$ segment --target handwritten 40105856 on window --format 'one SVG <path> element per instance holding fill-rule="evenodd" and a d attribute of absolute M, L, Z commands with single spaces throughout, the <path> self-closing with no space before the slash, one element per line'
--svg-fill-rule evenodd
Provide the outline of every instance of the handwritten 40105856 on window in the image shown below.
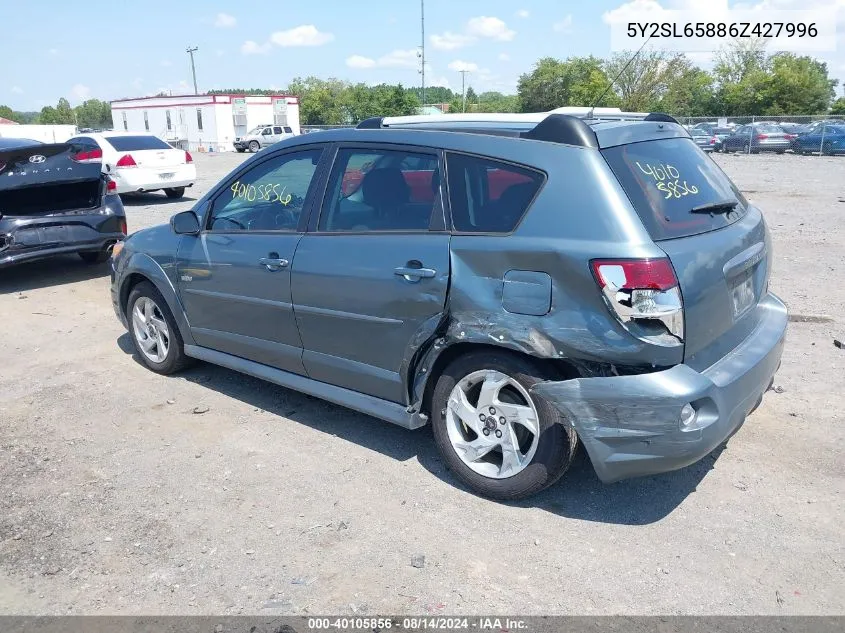
<path fill-rule="evenodd" d="M 644 167 L 638 160 L 635 164 L 643 173 L 652 177 L 656 184 L 656 188 L 660 191 L 666 194 L 664 199 L 673 198 L 680 198 L 689 195 L 696 195 L 700 190 L 694 185 L 688 184 L 686 180 L 681 181 L 681 175 L 678 169 L 670 164 L 665 164 L 659 163 L 655 165 L 646 162 Z"/>
<path fill-rule="evenodd" d="M 285 206 L 289 205 L 293 199 L 292 194 L 284 195 L 287 187 L 279 184 L 263 184 L 258 186 L 241 183 L 237 180 L 230 188 L 233 193 L 233 198 L 242 199 L 252 203 L 256 200 L 273 203 L 279 203 Z"/>

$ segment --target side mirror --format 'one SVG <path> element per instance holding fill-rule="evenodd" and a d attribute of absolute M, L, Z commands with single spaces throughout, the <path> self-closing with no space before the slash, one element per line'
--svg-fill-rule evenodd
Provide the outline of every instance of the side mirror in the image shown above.
<path fill-rule="evenodd" d="M 174 233 L 181 235 L 197 235 L 200 231 L 200 226 L 198 217 L 193 211 L 189 210 L 177 214 L 172 217 L 170 221 L 171 228 Z"/>

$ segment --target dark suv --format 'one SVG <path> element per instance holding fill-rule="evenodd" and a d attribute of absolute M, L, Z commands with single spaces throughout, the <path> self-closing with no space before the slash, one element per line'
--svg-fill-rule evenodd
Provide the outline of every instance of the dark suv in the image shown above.
<path fill-rule="evenodd" d="M 604 482 L 680 468 L 699 460 L 732 435 L 763 397 L 780 363 L 787 322 L 787 308 L 768 288 L 772 253 L 770 236 L 761 213 L 672 118 L 662 114 L 584 117 L 556 113 L 548 115 L 464 115 L 367 120 L 355 129 L 320 132 L 290 139 L 244 162 L 197 203 L 193 210 L 174 215 L 170 224 L 133 233 L 113 261 L 112 296 L 116 313 L 131 333 L 140 358 L 152 370 L 166 375 L 199 358 L 361 411 L 411 429 L 431 423 L 439 450 L 458 478 L 482 494 L 501 500 L 528 496 L 554 483 L 568 469 L 579 438 Z"/>

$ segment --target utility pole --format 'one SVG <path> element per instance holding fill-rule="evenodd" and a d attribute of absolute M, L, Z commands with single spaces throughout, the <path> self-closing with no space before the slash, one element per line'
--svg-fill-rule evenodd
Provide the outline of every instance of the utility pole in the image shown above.
<path fill-rule="evenodd" d="M 420 0 L 421 4 L 421 90 L 422 106 L 425 106 L 426 102 L 425 93 L 425 20 L 424 0 Z"/>
<path fill-rule="evenodd" d="M 196 75 L 195 69 L 194 58 L 193 53 L 199 49 L 196 47 L 190 47 L 185 50 L 190 55 L 191 61 L 191 66 L 195 95 L 198 94 Z"/>
<path fill-rule="evenodd" d="M 460 71 L 462 78 L 462 110 L 465 114 L 466 110 L 466 97 L 465 80 L 466 74 L 471 71 L 465 69 Z"/>

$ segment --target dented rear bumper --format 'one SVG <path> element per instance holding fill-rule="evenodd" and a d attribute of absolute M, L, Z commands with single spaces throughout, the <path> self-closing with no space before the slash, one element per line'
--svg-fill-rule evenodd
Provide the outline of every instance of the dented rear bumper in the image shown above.
<path fill-rule="evenodd" d="M 572 424 L 584 445 L 601 480 L 608 483 L 632 477 L 654 474 L 679 469 L 700 460 L 735 433 L 769 387 L 781 360 L 788 318 L 786 306 L 774 294 L 768 294 L 759 305 L 766 312 L 757 327 L 740 345 L 702 373 L 682 364 L 663 371 L 639 375 L 583 378 L 559 382 L 542 382 L 534 386 L 532 392 L 551 402 Z M 696 409 L 696 419 L 686 427 L 680 423 L 681 410 L 688 403 Z"/>

